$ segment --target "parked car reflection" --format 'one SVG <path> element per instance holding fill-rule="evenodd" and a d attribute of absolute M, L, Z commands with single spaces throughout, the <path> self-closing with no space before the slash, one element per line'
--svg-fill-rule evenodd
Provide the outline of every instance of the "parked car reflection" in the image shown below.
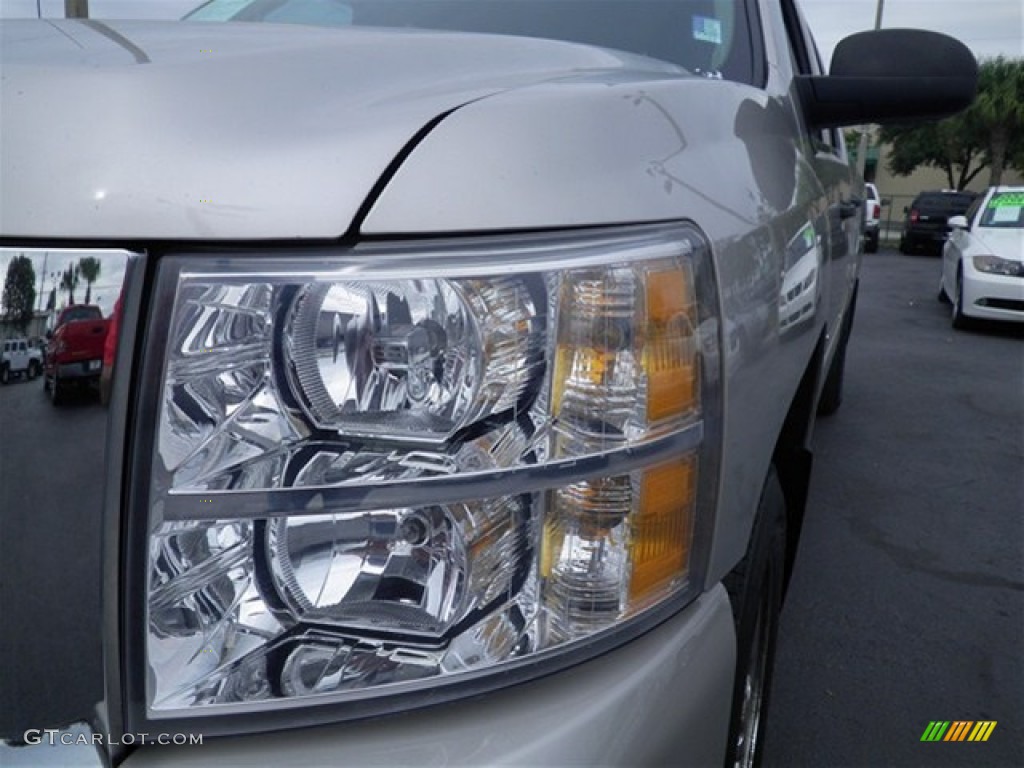
<path fill-rule="evenodd" d="M 819 277 L 821 264 L 821 253 L 813 226 L 808 222 L 786 246 L 786 259 L 779 299 L 779 324 L 780 332 L 785 332 L 811 319 L 815 313 L 821 293 Z"/>
<path fill-rule="evenodd" d="M 44 376 L 25 377 L 24 385 L 0 387 L 0 555 L 0 602 L 5 616 L 4 647 L 18 649 L 18 662 L 5 664 L 0 677 L 0 737 L 18 739 L 26 728 L 62 725 L 94 706 L 96 689 L 102 686 L 99 567 L 107 435 L 111 412 L 98 406 L 93 388 L 74 393 L 60 385 L 66 407 L 54 408 L 44 393 Z M 0 276 L 8 275 L 10 264 L 17 259 L 25 311 L 16 320 L 11 313 L 0 324 L 0 335 L 15 334 L 38 341 L 51 331 L 49 363 L 53 368 L 63 333 L 53 325 L 62 314 L 67 322 L 98 323 L 105 328 L 124 279 L 130 256 L 125 251 L 49 250 L 0 247 Z M 34 348 L 43 372 L 38 343 Z M 93 319 L 72 321 L 81 314 Z"/>

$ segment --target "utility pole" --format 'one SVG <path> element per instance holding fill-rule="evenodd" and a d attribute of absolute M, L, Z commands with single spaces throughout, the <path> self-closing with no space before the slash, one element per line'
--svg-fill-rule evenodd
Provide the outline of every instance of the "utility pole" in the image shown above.
<path fill-rule="evenodd" d="M 37 305 L 37 311 L 41 311 L 42 309 L 43 294 L 45 293 L 46 277 L 46 273 L 48 257 L 48 251 L 44 253 L 44 260 L 41 275 L 41 279 L 40 290 Z"/>
<path fill-rule="evenodd" d="M 65 8 L 65 18 L 89 18 L 88 0 L 65 0 L 64 4 Z"/>
<path fill-rule="evenodd" d="M 863 178 L 866 171 L 868 136 L 869 130 L 868 126 L 861 126 L 860 131 L 860 138 L 858 146 L 857 163 L 861 177 Z M 881 29 L 884 5 L 884 0 L 877 0 L 874 28 L 876 30 Z"/>

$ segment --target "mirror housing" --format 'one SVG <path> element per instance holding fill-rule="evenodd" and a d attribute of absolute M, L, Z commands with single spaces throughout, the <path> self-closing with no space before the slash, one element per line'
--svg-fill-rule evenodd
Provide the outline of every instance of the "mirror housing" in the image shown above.
<path fill-rule="evenodd" d="M 965 215 L 957 215 L 949 218 L 947 223 L 950 228 L 957 229 L 969 229 L 969 224 Z"/>
<path fill-rule="evenodd" d="M 829 76 L 799 75 L 795 81 L 811 129 L 873 123 L 880 124 L 947 117 L 964 109 L 973 102 L 977 90 L 978 66 L 975 57 L 963 43 L 949 36 L 929 31 L 905 29 L 882 29 L 854 34 L 841 40 L 834 51 Z"/>

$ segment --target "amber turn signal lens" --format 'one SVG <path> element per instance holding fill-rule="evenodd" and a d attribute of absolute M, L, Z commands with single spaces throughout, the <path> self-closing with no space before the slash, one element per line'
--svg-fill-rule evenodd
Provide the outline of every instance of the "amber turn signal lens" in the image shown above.
<path fill-rule="evenodd" d="M 646 276 L 647 322 L 644 367 L 648 379 L 647 394 L 647 418 L 649 423 L 655 424 L 669 418 L 681 416 L 695 410 L 698 404 L 698 371 L 695 340 L 696 314 L 692 287 L 681 265 L 676 265 L 671 269 L 647 272 Z"/>
<path fill-rule="evenodd" d="M 642 473 L 639 504 L 632 516 L 630 531 L 630 558 L 632 569 L 629 585 L 629 606 L 634 610 L 646 604 L 687 573 L 691 548 L 697 483 L 697 458 L 691 454 L 670 463 L 660 465 Z"/>

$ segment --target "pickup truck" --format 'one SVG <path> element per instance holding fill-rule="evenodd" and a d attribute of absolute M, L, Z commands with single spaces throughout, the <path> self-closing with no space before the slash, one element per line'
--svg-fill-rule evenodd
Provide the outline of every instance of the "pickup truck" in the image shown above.
<path fill-rule="evenodd" d="M 389 2 L 213 1 L 184 22 L 21 21 L 0 28 L 4 122 L 0 245 L 41 261 L 50 243 L 103 261 L 103 275 L 124 274 L 109 408 L 53 413 L 3 459 L 1 559 L 6 663 L 0 733 L 13 751 L 80 746 L 106 765 L 755 765 L 763 748 L 779 614 L 805 513 L 816 414 L 838 409 L 857 296 L 864 207 L 839 126 L 950 115 L 972 101 L 978 70 L 968 49 L 945 35 L 909 30 L 862 32 L 840 42 L 826 74 L 794 0 Z"/>
<path fill-rule="evenodd" d="M 33 346 L 24 338 L 4 339 L 0 345 L 0 385 L 7 385 L 14 376 L 23 376 L 30 380 L 38 376 L 42 368 L 42 353 L 38 348 Z"/>
<path fill-rule="evenodd" d="M 63 404 L 72 388 L 96 387 L 99 383 L 103 365 L 104 350 L 109 323 L 97 305 L 70 305 L 58 313 L 52 330 L 48 335 L 44 369 L 44 388 L 55 405 Z"/>

